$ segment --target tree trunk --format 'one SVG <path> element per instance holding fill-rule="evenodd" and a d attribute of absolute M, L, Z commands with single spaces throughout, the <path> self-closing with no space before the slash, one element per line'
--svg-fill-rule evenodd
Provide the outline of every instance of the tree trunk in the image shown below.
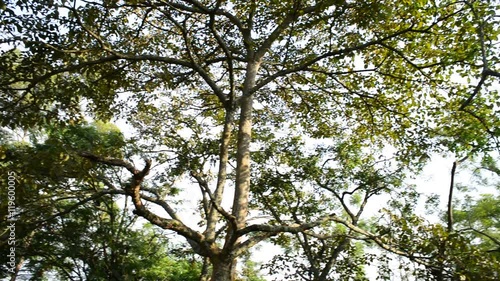
<path fill-rule="evenodd" d="M 210 275 L 209 270 L 210 262 L 209 258 L 205 257 L 203 259 L 203 263 L 201 272 L 199 281 L 209 281 L 210 279 Z"/>
<path fill-rule="evenodd" d="M 248 202 L 250 186 L 250 147 L 252 123 L 252 96 L 243 96 L 242 100 L 240 120 L 238 135 L 237 162 L 235 195 L 233 205 L 233 215 L 235 216 L 237 223 L 237 229 L 244 227 L 246 222 L 246 218 L 248 211 Z"/>
<path fill-rule="evenodd" d="M 227 257 L 216 256 L 211 258 L 212 267 L 212 276 L 211 281 L 234 281 L 236 276 L 236 259 Z"/>
<path fill-rule="evenodd" d="M 250 187 L 250 149 L 252 125 L 252 120 L 253 98 L 251 90 L 255 84 L 255 81 L 260 64 L 257 62 L 250 62 L 247 66 L 247 72 L 241 99 L 241 110 L 239 124 L 237 151 L 237 155 L 236 184 L 233 205 L 233 214 L 236 219 L 237 229 L 240 229 L 245 226 L 247 213 L 248 213 L 248 202 Z"/>
<path fill-rule="evenodd" d="M 234 123 L 234 114 L 232 109 L 227 109 L 226 113 L 224 126 L 223 133 L 221 139 L 221 144 L 219 154 L 219 169 L 217 179 L 217 185 L 215 191 L 213 195 L 215 200 L 214 204 L 219 205 L 221 204 L 224 193 L 225 186 L 227 175 L 227 168 L 229 156 L 229 149 L 231 137 L 232 132 Z M 219 217 L 219 213 L 213 204 L 210 208 L 209 213 L 206 219 L 207 223 L 205 234 L 204 232 L 207 241 L 211 242 L 215 241 L 216 231 L 216 227 Z"/>

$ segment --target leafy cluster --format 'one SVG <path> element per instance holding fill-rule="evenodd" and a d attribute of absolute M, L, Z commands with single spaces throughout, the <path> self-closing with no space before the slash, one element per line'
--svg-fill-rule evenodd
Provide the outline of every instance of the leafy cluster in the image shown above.
<path fill-rule="evenodd" d="M 18 173 L 16 195 L 21 245 L 37 244 L 52 256 L 26 252 L 26 264 L 36 272 L 54 269 L 61 277 L 84 273 L 87 279 L 133 280 L 136 273 L 148 279 L 188 280 L 196 275 L 202 280 L 227 281 L 239 279 L 239 262 L 258 242 L 269 241 L 284 248 L 269 270 L 290 270 L 288 278 L 308 280 L 366 280 L 365 267 L 379 262 L 381 279 L 394 273 L 389 264 L 394 255 L 404 260 L 400 265 L 408 274 L 433 281 L 498 278 L 496 207 L 497 195 L 484 195 L 457 209 L 454 177 L 457 166 L 483 154 L 483 166 L 493 171 L 500 146 L 499 64 L 498 49 L 499 20 L 498 1 L 469 0 L 461 1 L 324 0 L 250 1 L 226 0 L 4 0 L 0 4 L 0 130 L 27 136 L 0 138 L 0 173 Z M 454 156 L 445 223 L 429 223 L 417 214 L 418 191 L 405 180 L 417 177 L 432 154 Z M 149 223 L 180 236 L 203 263 L 170 257 L 170 249 L 158 246 L 155 234 L 133 231 L 128 211 L 123 213 L 113 204 L 118 198 Z M 260 279 L 250 260 L 241 272 L 249 280 Z M 110 120 L 126 123 L 127 139 Z M 372 217 L 370 204 L 386 211 Z M 87 242 L 93 237 L 103 243 L 93 246 Z M 162 263 L 175 271 L 160 270 Z M 67 239 L 57 244 L 58 236 Z M 73 255 L 84 250 L 85 256 Z M 86 119 L 98 120 L 88 125 Z M 379 253 L 369 253 L 373 246 Z"/>

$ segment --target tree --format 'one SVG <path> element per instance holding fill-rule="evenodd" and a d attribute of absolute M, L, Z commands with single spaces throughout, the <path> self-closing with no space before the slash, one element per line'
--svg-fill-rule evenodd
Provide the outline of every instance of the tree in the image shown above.
<path fill-rule="evenodd" d="M 167 280 L 171 281 L 180 280 L 199 280 L 201 263 L 194 259 L 190 260 L 185 256 L 176 258 L 174 249 L 169 249 L 167 239 L 145 227 L 140 229 L 133 230 L 128 227 L 134 222 L 128 222 L 126 217 L 121 216 L 118 209 L 102 211 L 109 206 L 107 201 L 96 211 L 96 206 L 82 206 L 65 217 L 59 217 L 57 221 L 51 221 L 51 225 L 46 225 L 34 231 L 30 238 L 30 243 L 21 249 L 25 262 L 22 271 L 19 275 L 31 277 L 30 280 Z"/>
<path fill-rule="evenodd" d="M 117 153 L 124 144 L 123 136 L 117 131 L 115 127 L 99 123 L 94 126 L 73 127 L 62 130 L 47 126 L 45 132 L 25 133 L 31 138 L 19 141 L 10 131 L 5 131 L 5 137 L 0 146 L 0 171 L 13 177 L 2 179 L 2 191 L 5 195 L 9 186 L 9 193 L 15 200 L 3 200 L 1 215 L 9 220 L 1 220 L 2 230 L 13 221 L 15 222 L 16 246 L 18 261 L 18 270 L 28 256 L 26 249 L 30 249 L 39 236 L 38 229 L 44 229 L 48 232 L 56 231 L 57 227 L 53 223 L 58 224 L 57 219 L 101 199 L 104 194 L 117 194 L 112 191 L 98 191 L 100 185 L 99 180 L 93 177 L 108 172 L 84 161 L 70 161 L 69 150 L 84 148 L 118 155 Z M 88 221 L 94 211 L 86 209 L 78 212 L 83 220 Z M 14 245 L 2 239 L 2 246 L 5 250 Z M 11 233 L 2 231 L 2 238 Z M 7 180 L 13 183 L 8 185 Z"/>
<path fill-rule="evenodd" d="M 171 248 L 167 238 L 152 230 L 151 226 L 138 228 L 135 223 L 136 219 L 127 215 L 128 208 L 119 209 L 114 202 L 115 198 L 102 196 L 99 192 L 102 187 L 98 180 L 93 180 L 87 173 L 111 172 L 83 166 L 78 163 L 67 163 L 69 156 L 63 153 L 68 151 L 68 146 L 97 150 L 106 148 L 118 149 L 123 142 L 122 134 L 117 132 L 115 127 L 108 124 L 97 123 L 92 125 L 74 126 L 63 130 L 57 129 L 50 130 L 42 143 L 33 134 L 30 142 L 17 142 L 10 138 L 3 142 L 1 148 L 3 153 L 2 172 L 13 168 L 24 175 L 17 190 L 18 215 L 16 223 L 16 233 L 21 238 L 16 245 L 16 254 L 21 257 L 22 272 L 16 272 L 35 280 L 199 280 L 201 263 L 193 258 L 189 260 L 189 255 L 179 255 Z M 2 256 L 2 276 L 8 273 L 6 256 Z M 11 245 L 3 238 L 0 247 L 6 254 Z M 8 210 L 6 201 L 2 201 L 2 211 Z M 2 191 L 6 193 L 6 185 L 2 185 Z M 92 194 L 91 198 L 85 198 L 85 194 Z M 2 221 L 2 230 L 7 222 Z M 2 217 L 7 216 L 2 212 Z"/>
<path fill-rule="evenodd" d="M 450 151 L 459 155 L 495 149 L 500 126 L 495 104 L 499 97 L 491 85 L 498 59 L 495 55 L 498 30 L 495 2 L 369 1 L 208 1 L 188 0 L 166 1 L 64 1 L 22 0 L 15 3 L 7 1 L 1 16 L 1 42 L 4 46 L 0 60 L 0 67 L 6 70 L 0 76 L 2 125 L 12 128 L 60 126 L 81 122 L 83 112 L 90 112 L 96 119 L 125 118 L 135 130 L 135 149 L 128 152 L 69 149 L 67 162 L 119 168 L 129 172 L 128 183 L 108 180 L 106 174 L 96 179 L 105 186 L 101 192 L 124 194 L 132 200 L 136 214 L 158 227 L 172 231 L 185 238 L 196 253 L 211 260 L 213 281 L 235 280 L 236 259 L 259 242 L 284 233 L 302 235 L 324 226 L 335 229 L 338 224 L 346 228 L 342 244 L 348 243 L 351 232 L 373 241 L 385 249 L 392 249 L 376 234 L 359 223 L 359 215 L 369 198 L 401 186 L 399 172 L 418 172 L 422 159 L 432 152 Z M 195 184 L 200 192 L 200 229 L 182 218 L 172 200 L 178 191 L 192 193 Z M 385 146 L 397 151 L 380 164 L 375 157 Z M 473 87 L 452 81 L 454 75 L 481 81 Z M 260 212 L 272 217 L 263 223 L 251 223 L 248 218 Z M 153 212 L 144 202 L 161 206 L 169 216 L 163 217 Z M 131 160 L 132 154 L 145 157 L 142 169 Z M 288 204 L 270 208 L 279 200 Z M 270 201 L 262 199 L 270 194 Z"/>
<path fill-rule="evenodd" d="M 456 216 L 459 224 L 463 226 L 461 231 L 471 232 L 472 238 L 470 239 L 480 239 L 481 243 L 481 248 L 485 251 L 496 255 L 498 260 L 500 249 L 499 228 L 497 219 L 498 215 L 498 194 L 496 197 L 491 194 L 484 194 L 477 200 L 470 200 L 463 209 L 456 212 Z"/>

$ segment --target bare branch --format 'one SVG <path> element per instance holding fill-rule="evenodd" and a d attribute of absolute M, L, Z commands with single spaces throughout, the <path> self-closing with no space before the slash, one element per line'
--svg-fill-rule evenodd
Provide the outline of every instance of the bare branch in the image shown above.
<path fill-rule="evenodd" d="M 486 75 L 490 76 L 494 76 L 495 77 L 500 78 L 500 73 L 496 71 L 492 70 L 488 68 L 488 69 L 485 70 Z"/>
<path fill-rule="evenodd" d="M 473 93 L 472 93 L 466 101 L 462 103 L 461 108 L 460 106 L 459 110 L 464 110 L 472 101 L 479 92 L 480 91 L 482 86 L 486 80 L 487 76 L 485 73 L 486 72 L 483 72 L 480 80 L 474 89 Z"/>
<path fill-rule="evenodd" d="M 351 219 L 352 220 L 354 221 L 356 217 L 352 211 L 350 209 L 345 202 L 344 198 L 346 194 L 352 195 L 355 192 L 359 189 L 359 187 L 354 190 L 351 192 L 343 192 L 342 196 L 340 196 L 338 192 L 328 186 L 328 184 L 324 184 L 319 182 L 317 182 L 323 189 L 327 189 L 326 190 L 331 192 L 340 202 L 342 206 Z"/>

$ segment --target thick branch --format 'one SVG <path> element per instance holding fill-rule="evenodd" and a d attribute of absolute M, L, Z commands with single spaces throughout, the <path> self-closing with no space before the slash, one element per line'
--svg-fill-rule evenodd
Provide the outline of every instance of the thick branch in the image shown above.
<path fill-rule="evenodd" d="M 255 54 L 255 60 L 261 60 L 270 48 L 274 42 L 292 22 L 298 18 L 298 9 L 299 9 L 298 5 L 300 5 L 300 1 L 295 1 L 293 9 L 290 13 L 286 15 L 284 19 L 271 33 L 262 44 Z"/>
<path fill-rule="evenodd" d="M 278 225 L 258 224 L 254 224 L 241 229 L 236 232 L 237 236 L 242 236 L 248 234 L 252 232 L 263 232 L 275 234 L 286 232 L 289 233 L 296 233 L 303 232 L 310 229 L 320 225 L 331 220 L 332 218 L 337 217 L 334 215 L 329 215 L 321 218 L 316 221 L 308 223 L 297 225 L 290 225 L 292 226 L 285 225 Z"/>
<path fill-rule="evenodd" d="M 143 195 L 141 195 L 140 190 L 141 185 L 145 177 L 149 173 L 151 166 L 151 160 L 146 160 L 146 166 L 141 170 L 136 169 L 134 165 L 129 162 L 119 159 L 98 156 L 88 152 L 81 152 L 79 155 L 94 162 L 120 167 L 123 167 L 133 174 L 133 175 L 130 185 L 125 189 L 126 194 L 131 196 L 135 208 L 134 213 L 146 219 L 150 222 L 162 228 L 174 231 L 188 239 L 193 241 L 200 245 L 203 243 L 204 236 L 190 228 L 177 219 L 169 219 L 163 218 L 149 211 L 143 204 L 141 199 Z"/>
<path fill-rule="evenodd" d="M 490 76 L 494 76 L 495 77 L 500 78 L 500 73 L 496 71 L 492 70 L 488 68 L 488 69 L 485 70 L 486 75 Z"/>
<path fill-rule="evenodd" d="M 273 236 L 277 235 L 277 233 L 272 233 L 269 232 L 265 233 L 260 233 L 256 235 L 237 245 L 237 246 L 234 251 L 234 256 L 239 256 L 246 252 L 246 251 L 254 246 L 259 243 Z"/>
<path fill-rule="evenodd" d="M 321 273 L 320 280 L 326 280 L 339 256 L 345 249 L 349 244 L 351 240 L 347 237 L 343 237 L 342 239 L 335 248 L 332 253 L 328 261 L 323 269 Z"/>
<path fill-rule="evenodd" d="M 250 191 L 250 175 L 251 171 L 250 167 L 251 163 L 250 158 L 250 148 L 252 128 L 253 97 L 250 90 L 254 87 L 258 70 L 260 66 L 260 62 L 255 61 L 251 61 L 247 64 L 245 81 L 244 82 L 242 95 L 239 100 L 241 105 L 237 144 L 236 159 L 236 183 L 233 201 L 233 207 L 232 214 L 236 217 L 237 227 L 239 229 L 243 228 L 246 223 L 246 219 L 248 212 L 248 203 Z M 231 231 L 229 231 L 228 241 L 233 239 Z"/>
<path fill-rule="evenodd" d="M 127 161 L 120 159 L 113 158 L 107 157 L 103 157 L 93 154 L 89 152 L 79 152 L 78 155 L 87 159 L 93 162 L 104 164 L 112 166 L 121 167 L 125 168 L 131 173 L 134 175 L 139 173 L 140 171 L 136 169 L 134 165 L 131 163 Z"/>
<path fill-rule="evenodd" d="M 229 146 L 234 123 L 234 116 L 232 111 L 227 110 L 225 120 L 224 127 L 221 138 L 221 142 L 219 154 L 219 163 L 216 187 L 213 196 L 211 199 L 213 204 L 210 209 L 207 219 L 207 225 L 205 233 L 206 237 L 208 241 L 215 239 L 215 230 L 218 218 L 217 206 L 220 206 L 224 192 L 226 182 L 227 174 L 227 168 L 229 157 Z"/>
<path fill-rule="evenodd" d="M 295 234 L 299 233 L 304 232 L 322 224 L 331 220 L 336 215 L 328 215 L 330 216 L 325 216 L 313 222 L 296 225 L 274 225 L 257 224 L 251 225 L 237 231 L 235 237 L 241 237 L 247 234 L 252 233 L 259 232 L 236 246 L 235 253 L 240 254 L 244 252 L 253 246 L 266 239 L 281 233 L 290 233 Z"/>

